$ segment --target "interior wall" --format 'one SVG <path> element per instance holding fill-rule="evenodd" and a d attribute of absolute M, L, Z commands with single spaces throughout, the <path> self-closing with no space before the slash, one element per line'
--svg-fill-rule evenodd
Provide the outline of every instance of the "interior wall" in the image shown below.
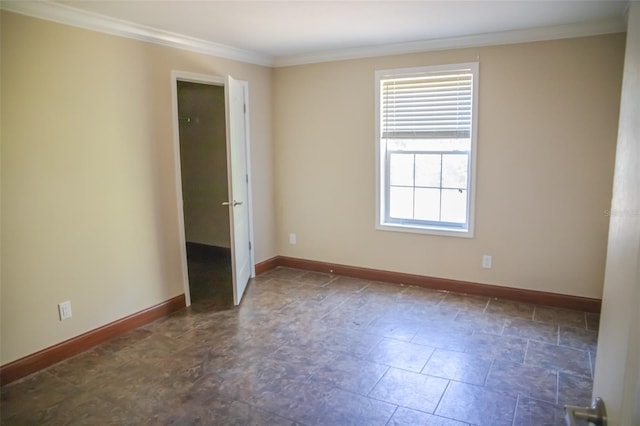
<path fill-rule="evenodd" d="M 624 47 L 624 33 L 603 36 L 380 57 L 279 68 L 274 70 L 274 136 L 276 167 L 276 187 L 277 247 L 280 254 L 292 257 L 482 283 L 596 298 L 601 298 L 603 280 Z M 479 89 L 476 216 L 475 238 L 469 239 L 375 230 L 374 133 L 374 74 L 375 70 L 467 62 L 479 61 Z M 482 254 L 493 255 L 493 269 L 481 269 Z M 288 233 L 297 233 L 297 245 L 289 244 Z"/>
<path fill-rule="evenodd" d="M 639 425 L 640 421 L 640 308 L 640 3 L 633 2 L 630 6 L 620 114 L 618 142 L 616 157 L 606 269 L 596 366 L 594 380 L 593 395 L 602 397 L 606 405 L 609 425 Z"/>
<path fill-rule="evenodd" d="M 218 76 L 230 75 L 249 82 L 250 100 L 255 253 L 257 262 L 276 256 L 271 129 L 271 69 L 94 32 L 1 11 L 2 152 L 1 156 L 2 238 L 1 269 L 1 342 L 0 363 L 4 364 L 169 299 L 184 292 L 181 273 L 171 91 L 171 70 L 178 70 Z M 58 318 L 57 303 L 71 300 L 73 317 L 61 323 Z"/>
<path fill-rule="evenodd" d="M 230 232 L 229 209 L 221 204 L 228 200 L 226 129 L 225 98 L 224 87 L 220 86 L 179 81 L 177 90 L 180 134 L 180 153 L 183 203 L 186 241 L 220 247 L 230 248 Z"/>

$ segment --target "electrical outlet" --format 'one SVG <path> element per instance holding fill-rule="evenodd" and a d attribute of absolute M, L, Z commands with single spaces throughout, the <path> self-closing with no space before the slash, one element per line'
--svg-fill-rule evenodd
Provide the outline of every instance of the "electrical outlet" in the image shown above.
<path fill-rule="evenodd" d="M 64 301 L 66 302 L 59 303 L 58 306 L 60 321 L 67 319 L 72 317 L 71 302 L 69 301 Z"/>
<path fill-rule="evenodd" d="M 296 244 L 296 234 L 294 233 L 290 233 L 289 238 L 289 244 L 294 245 Z"/>
<path fill-rule="evenodd" d="M 491 269 L 492 267 L 492 256 L 490 255 L 483 255 L 482 260 L 482 267 L 485 269 Z"/>

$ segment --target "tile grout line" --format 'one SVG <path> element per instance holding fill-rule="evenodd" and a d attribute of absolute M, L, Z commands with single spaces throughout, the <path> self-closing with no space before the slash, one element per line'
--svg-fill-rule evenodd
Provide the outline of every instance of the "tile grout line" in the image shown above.
<path fill-rule="evenodd" d="M 394 417 L 400 406 L 398 405 L 397 404 L 395 409 L 385 424 L 385 426 L 389 426 L 392 419 Z"/>
<path fill-rule="evenodd" d="M 516 403 L 513 415 L 512 422 L 512 426 L 517 426 L 515 422 L 516 420 L 516 416 L 520 405 L 521 399 L 521 394 L 518 392 L 516 399 Z"/>
<path fill-rule="evenodd" d="M 558 370 L 556 370 L 556 405 L 559 405 L 559 377 L 560 371 Z"/>
<path fill-rule="evenodd" d="M 437 404 L 435 406 L 433 410 L 433 415 L 436 415 L 436 412 L 441 404 L 445 394 L 446 394 L 452 382 L 452 380 L 447 380 L 447 384 L 440 397 Z M 453 420 L 460 421 L 462 420 L 455 419 Z"/>
<path fill-rule="evenodd" d="M 370 391 L 365 395 L 365 397 L 374 399 L 376 398 L 371 397 L 371 394 L 382 380 L 386 377 L 392 367 L 388 366 L 387 365 L 387 369 L 384 373 L 376 382 L 372 387 Z M 383 365 L 385 364 L 381 364 L 379 365 Z"/>
<path fill-rule="evenodd" d="M 522 366 L 523 365 L 525 365 L 530 343 L 530 339 L 527 339 L 527 341 L 525 349 L 523 356 Z"/>

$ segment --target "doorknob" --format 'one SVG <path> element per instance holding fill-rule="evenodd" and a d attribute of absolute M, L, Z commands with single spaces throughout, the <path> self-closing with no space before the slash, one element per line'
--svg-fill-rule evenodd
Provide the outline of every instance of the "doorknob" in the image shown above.
<path fill-rule="evenodd" d="M 240 201 L 233 200 L 233 207 L 237 206 L 238 205 L 242 205 L 242 203 L 244 202 Z M 220 204 L 224 206 L 229 206 L 231 203 L 227 201 L 223 202 Z"/>
<path fill-rule="evenodd" d="M 574 426 L 577 424 L 577 420 L 581 420 L 586 421 L 597 426 L 607 426 L 607 421 L 605 405 L 602 399 L 598 397 L 593 400 L 591 407 L 582 407 L 565 405 L 565 420 L 567 426 Z"/>

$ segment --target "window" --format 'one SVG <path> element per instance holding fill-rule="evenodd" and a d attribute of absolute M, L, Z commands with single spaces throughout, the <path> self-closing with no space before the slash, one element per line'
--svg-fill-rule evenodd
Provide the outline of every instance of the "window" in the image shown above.
<path fill-rule="evenodd" d="M 380 71 L 376 72 L 376 93 L 377 229 L 473 237 L 474 204 L 478 63 L 468 63 L 443 66 Z"/>

